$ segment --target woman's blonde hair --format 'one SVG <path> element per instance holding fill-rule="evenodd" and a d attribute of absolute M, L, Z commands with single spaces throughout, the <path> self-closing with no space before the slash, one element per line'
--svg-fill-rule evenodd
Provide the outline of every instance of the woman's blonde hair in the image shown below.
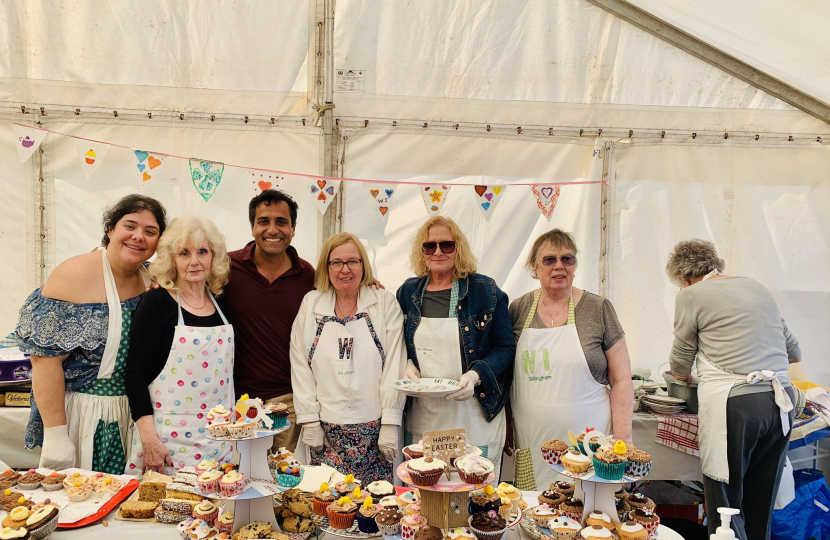
<path fill-rule="evenodd" d="M 374 280 L 373 270 L 364 246 L 358 237 L 353 234 L 345 232 L 341 232 L 330 237 L 324 244 L 320 253 L 315 271 L 315 288 L 320 291 L 329 291 L 333 286 L 330 281 L 329 274 L 329 258 L 332 251 L 338 247 L 348 243 L 352 243 L 356 245 L 363 263 L 362 268 L 363 272 L 363 276 L 360 282 L 360 286 L 371 284 Z"/>
<path fill-rule="evenodd" d="M 228 256 L 224 237 L 217 227 L 211 220 L 198 216 L 181 216 L 174 219 L 169 225 L 160 239 L 157 246 L 157 258 L 149 267 L 149 272 L 162 288 L 179 292 L 176 257 L 190 240 L 194 246 L 200 246 L 203 240 L 207 239 L 212 255 L 211 269 L 207 281 L 209 288 L 214 295 L 218 295 L 222 293 L 224 285 L 229 281 L 230 267 L 230 260 Z"/>
<path fill-rule="evenodd" d="M 531 276 L 535 279 L 539 279 L 532 265 L 537 261 L 538 255 L 546 243 L 550 243 L 554 247 L 561 249 L 564 248 L 570 250 L 575 256 L 579 253 L 573 236 L 569 233 L 558 228 L 556 228 L 540 235 L 534 242 L 525 265 L 526 270 L 531 273 Z"/>
<path fill-rule="evenodd" d="M 419 228 L 414 237 L 410 255 L 410 267 L 419 278 L 429 274 L 422 248 L 422 244 L 428 240 L 430 227 L 443 226 L 449 228 L 452 237 L 456 244 L 456 255 L 453 279 L 456 280 L 465 278 L 470 274 L 475 273 L 477 268 L 477 261 L 461 229 L 452 219 L 440 216 L 435 216 L 430 218 Z"/>

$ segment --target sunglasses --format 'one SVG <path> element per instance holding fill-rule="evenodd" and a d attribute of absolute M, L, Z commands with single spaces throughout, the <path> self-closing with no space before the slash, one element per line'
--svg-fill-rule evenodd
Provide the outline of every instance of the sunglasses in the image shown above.
<path fill-rule="evenodd" d="M 558 258 L 564 266 L 570 267 L 575 265 L 577 261 L 576 255 L 569 255 L 565 254 Z M 557 256 L 554 255 L 541 258 L 541 262 L 544 266 L 548 267 L 552 266 L 556 264 L 557 260 Z"/>
<path fill-rule="evenodd" d="M 422 245 L 422 252 L 426 255 L 433 255 L 436 251 L 436 249 L 440 249 L 441 253 L 446 254 L 450 254 L 454 252 L 456 248 L 456 241 L 442 241 L 440 242 L 424 242 Z"/>

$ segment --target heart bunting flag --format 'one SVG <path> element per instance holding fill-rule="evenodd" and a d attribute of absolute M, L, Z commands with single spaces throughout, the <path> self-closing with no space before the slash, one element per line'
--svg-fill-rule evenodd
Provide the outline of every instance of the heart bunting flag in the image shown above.
<path fill-rule="evenodd" d="M 473 187 L 476 198 L 476 202 L 477 206 L 487 221 L 489 221 L 502 197 L 506 190 L 506 186 L 497 186 L 477 185 Z"/>
<path fill-rule="evenodd" d="M 257 195 L 269 189 L 277 189 L 279 186 L 285 179 L 284 175 L 272 172 L 248 169 L 249 176 L 251 180 L 251 184 L 254 191 Z"/>
<path fill-rule="evenodd" d="M 83 139 L 75 139 L 76 147 L 81 165 L 82 170 L 87 180 L 92 176 L 103 161 L 110 145 L 103 143 L 95 142 Z"/>
<path fill-rule="evenodd" d="M 329 178 L 325 179 L 312 180 L 309 184 L 310 194 L 314 199 L 321 214 L 325 214 L 328 207 L 332 202 L 337 194 L 339 187 L 341 181 Z"/>
<path fill-rule="evenodd" d="M 221 182 L 224 170 L 224 164 L 219 162 L 204 161 L 202 160 L 191 158 L 189 162 L 191 177 L 194 186 L 205 202 L 208 202 L 215 192 Z"/>
<path fill-rule="evenodd" d="M 445 203 L 451 186 L 443 185 L 421 185 L 420 187 L 425 206 L 430 216 L 434 216 L 437 215 Z"/>
<path fill-rule="evenodd" d="M 12 124 L 12 128 L 14 133 L 15 141 L 21 163 L 26 162 L 39 147 L 45 138 L 48 132 L 44 130 L 36 129 L 16 124 Z"/>
<path fill-rule="evenodd" d="M 547 220 L 550 221 L 560 195 L 560 186 L 542 185 L 532 185 L 531 189 L 536 197 L 538 207 Z"/>
<path fill-rule="evenodd" d="M 397 189 L 397 186 L 393 184 L 392 185 L 369 183 L 364 183 L 364 184 L 373 200 L 377 205 L 380 218 L 383 222 L 387 221 L 388 216 L 392 203 L 392 199 Z"/>
<path fill-rule="evenodd" d="M 143 184 L 151 179 L 160 180 L 176 180 L 172 165 L 165 165 L 166 155 L 139 150 L 133 150 L 136 160 L 137 175 L 139 182 Z"/>

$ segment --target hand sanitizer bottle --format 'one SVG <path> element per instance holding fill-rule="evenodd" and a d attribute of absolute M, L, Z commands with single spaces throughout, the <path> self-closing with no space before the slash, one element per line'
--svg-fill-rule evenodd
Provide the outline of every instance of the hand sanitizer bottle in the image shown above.
<path fill-rule="evenodd" d="M 710 540 L 735 540 L 736 536 L 730 525 L 731 516 L 739 514 L 739 510 L 726 507 L 721 507 L 717 509 L 721 518 L 721 525 L 717 528 L 715 533 L 710 536 Z"/>

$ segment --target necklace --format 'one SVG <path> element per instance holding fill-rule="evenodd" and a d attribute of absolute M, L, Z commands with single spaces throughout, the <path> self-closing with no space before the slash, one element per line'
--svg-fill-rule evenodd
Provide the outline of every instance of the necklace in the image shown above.
<path fill-rule="evenodd" d="M 567 301 L 554 315 L 552 310 L 545 301 L 545 295 L 543 291 L 542 296 L 542 302 L 548 312 L 552 314 L 550 327 L 553 328 L 555 324 L 555 320 L 557 316 L 561 313 L 564 308 L 570 304 L 570 296 Z"/>
<path fill-rule="evenodd" d="M 335 311 L 335 315 L 342 319 L 346 318 L 351 315 L 356 311 L 357 307 L 357 299 L 355 299 L 354 305 L 350 308 L 348 312 L 344 311 L 341 307 L 340 314 L 337 313 L 339 306 L 338 302 L 336 300 Z M 348 313 L 348 315 L 345 314 Z"/>
<path fill-rule="evenodd" d="M 193 305 L 188 302 L 187 301 L 183 295 L 180 295 L 181 300 L 190 307 L 196 310 L 200 310 L 204 308 L 206 304 L 207 300 L 207 295 L 203 295 L 203 299 L 204 299 L 202 306 L 198 307 L 197 307 Z"/>

